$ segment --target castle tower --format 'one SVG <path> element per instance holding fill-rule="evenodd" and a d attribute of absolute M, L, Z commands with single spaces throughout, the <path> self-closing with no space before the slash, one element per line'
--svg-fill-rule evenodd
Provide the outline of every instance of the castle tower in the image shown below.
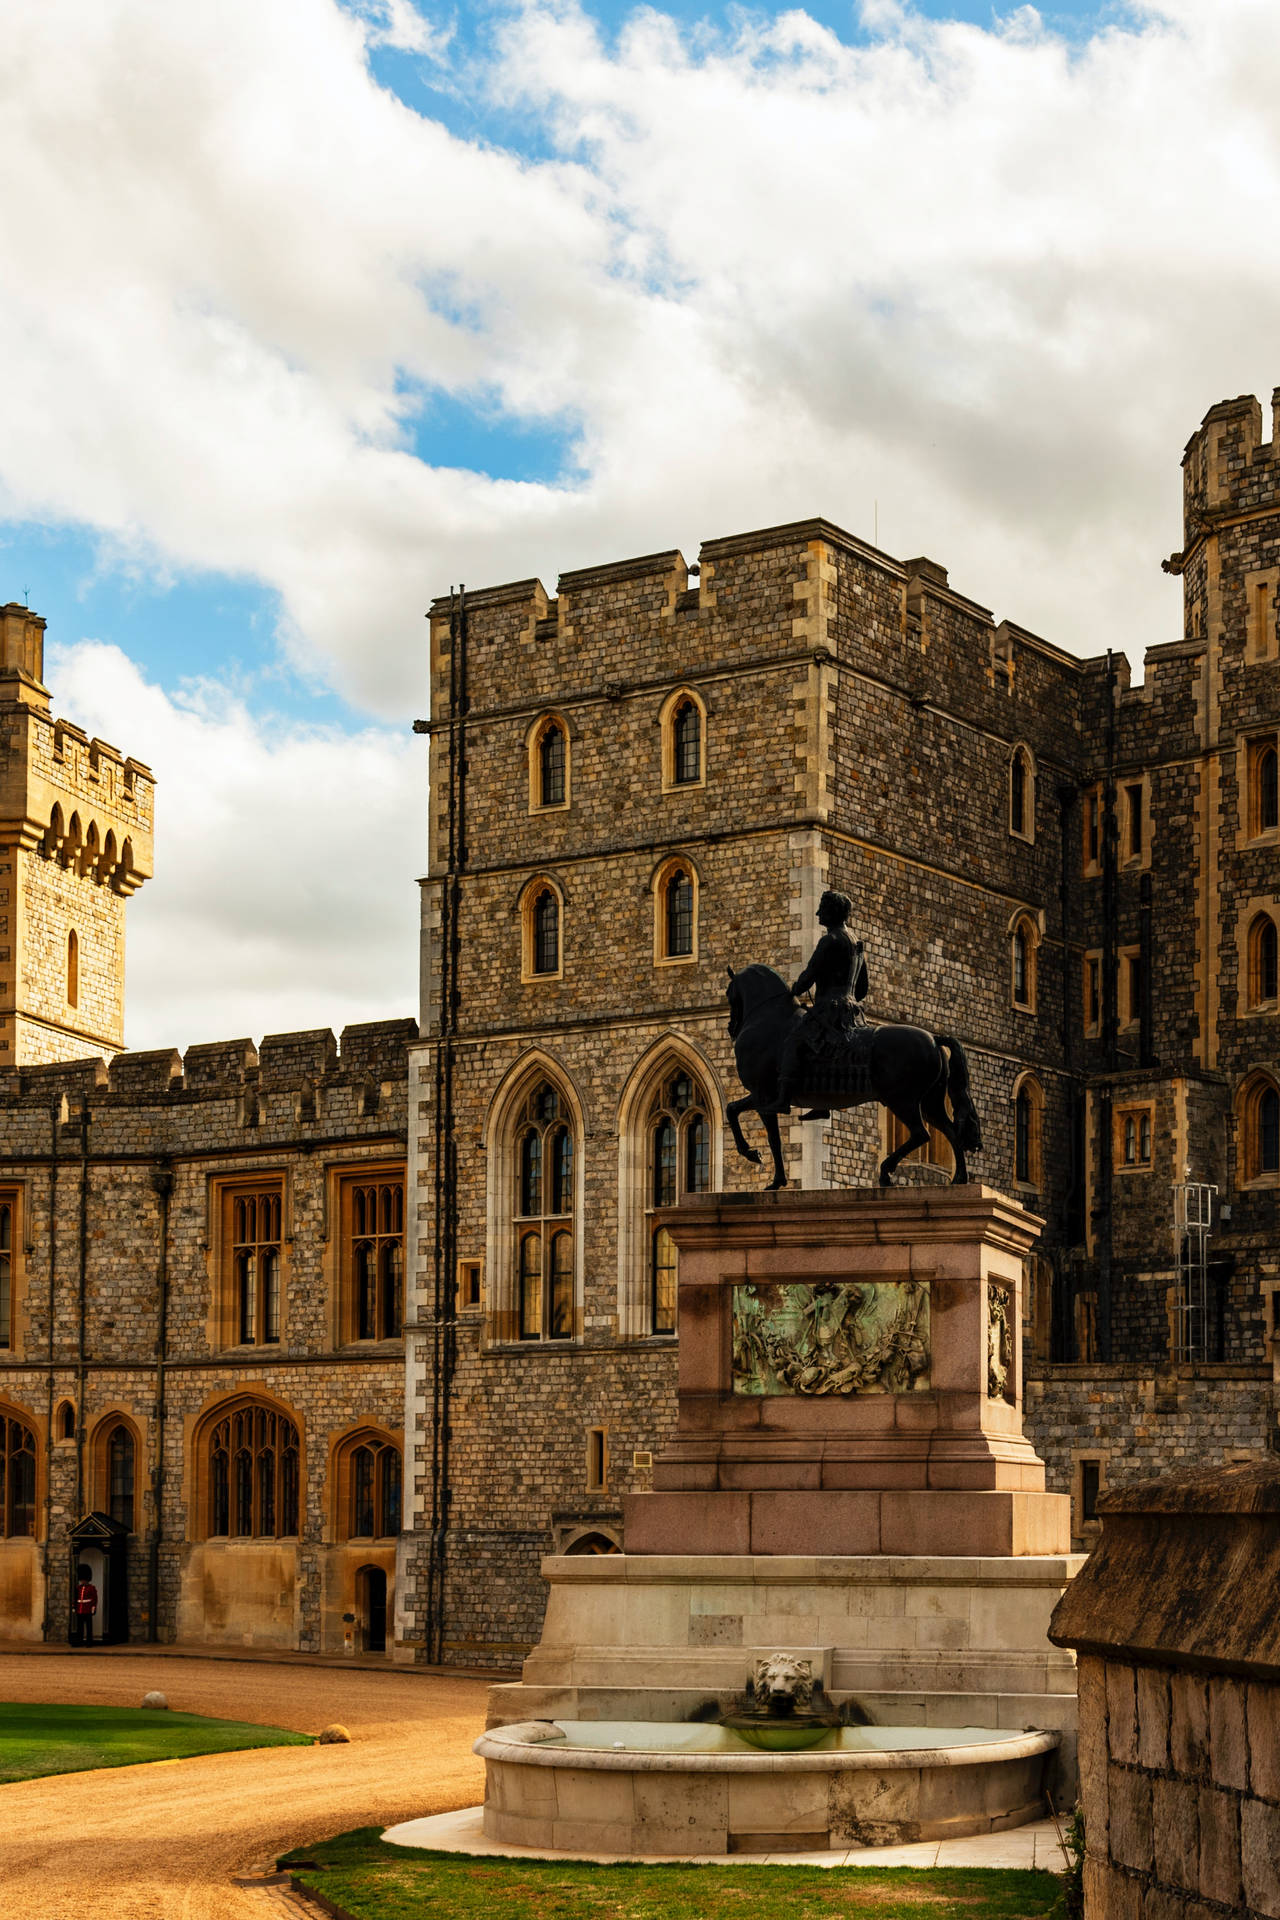
<path fill-rule="evenodd" d="M 153 777 L 146 766 L 50 712 L 50 696 L 42 681 L 45 621 L 22 605 L 0 606 L 0 1068 L 114 1054 L 124 1047 L 124 974 L 125 902 L 153 871 Z"/>

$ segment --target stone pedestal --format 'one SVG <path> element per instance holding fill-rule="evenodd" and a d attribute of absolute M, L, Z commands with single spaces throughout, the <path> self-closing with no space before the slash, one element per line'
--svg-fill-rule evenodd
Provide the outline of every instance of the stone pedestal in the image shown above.
<path fill-rule="evenodd" d="M 1049 1615 L 1084 1557 L 1070 1555 L 1070 1499 L 1044 1491 L 1044 1466 L 1022 1432 L 1021 1325 L 1023 1263 L 1040 1223 L 998 1192 L 968 1188 L 698 1196 L 665 1216 L 679 1249 L 679 1425 L 654 1467 L 654 1492 L 625 1497 L 625 1554 L 545 1560 L 550 1596 L 540 1645 L 526 1660 L 522 1683 L 491 1689 L 490 1725 L 534 1719 L 681 1720 L 711 1697 L 728 1707 L 758 1657 L 782 1651 L 807 1659 L 837 1701 L 856 1696 L 880 1724 L 1048 1729 L 1063 1733 L 1056 1784 L 1060 1797 L 1072 1789 L 1075 1707 L 1073 1658 L 1048 1644 Z"/>
<path fill-rule="evenodd" d="M 1022 1432 L 1021 1319 L 1023 1263 L 1041 1224 L 1016 1204 L 985 1186 L 698 1196 L 666 1216 L 679 1251 L 679 1420 L 673 1442 L 654 1464 L 654 1492 L 623 1499 L 627 1554 L 1052 1555 L 1070 1552 L 1070 1499 L 1045 1492 L 1044 1466 Z"/>

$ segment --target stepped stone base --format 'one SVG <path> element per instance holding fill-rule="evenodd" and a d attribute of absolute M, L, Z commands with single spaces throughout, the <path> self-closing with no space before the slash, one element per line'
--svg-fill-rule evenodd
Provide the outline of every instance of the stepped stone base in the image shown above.
<path fill-rule="evenodd" d="M 550 1556 L 542 1563 L 550 1594 L 541 1641 L 525 1662 L 522 1682 L 490 1689 L 490 1725 L 534 1719 L 682 1719 L 710 1697 L 727 1706 L 758 1656 L 784 1651 L 808 1658 L 837 1702 L 856 1697 L 879 1723 L 1061 1729 L 1060 1778 L 1074 1766 L 1075 1668 L 1071 1655 L 1050 1645 L 1046 1633 L 1053 1608 L 1084 1559 L 1074 1555 L 961 1555 L 761 1556 L 708 1553 L 701 1555 Z"/>

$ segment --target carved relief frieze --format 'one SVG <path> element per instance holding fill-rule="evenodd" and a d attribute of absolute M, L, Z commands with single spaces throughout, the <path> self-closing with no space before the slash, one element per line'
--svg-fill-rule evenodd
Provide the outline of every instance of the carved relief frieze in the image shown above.
<path fill-rule="evenodd" d="M 1003 1398 L 1013 1403 L 1015 1397 L 1012 1338 L 1012 1290 L 1008 1286 L 988 1283 L 988 1368 L 987 1391 L 990 1398 Z"/>
<path fill-rule="evenodd" d="M 903 1393 L 930 1388 L 930 1303 L 927 1282 L 904 1280 L 817 1284 L 767 1283 L 736 1286 L 732 1288 L 732 1384 L 734 1393 L 759 1396 Z"/>

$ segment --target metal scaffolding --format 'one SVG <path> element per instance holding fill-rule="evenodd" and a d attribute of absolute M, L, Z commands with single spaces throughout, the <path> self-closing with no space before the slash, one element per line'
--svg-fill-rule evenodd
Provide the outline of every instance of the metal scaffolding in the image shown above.
<path fill-rule="evenodd" d="M 1181 1362 L 1208 1359 L 1209 1324 L 1208 1275 L 1208 1243 L 1212 1225 L 1213 1202 L 1218 1190 L 1216 1186 L 1204 1183 L 1174 1184 L 1174 1236 L 1177 1267 L 1177 1288 L 1174 1306 L 1174 1360 Z"/>

